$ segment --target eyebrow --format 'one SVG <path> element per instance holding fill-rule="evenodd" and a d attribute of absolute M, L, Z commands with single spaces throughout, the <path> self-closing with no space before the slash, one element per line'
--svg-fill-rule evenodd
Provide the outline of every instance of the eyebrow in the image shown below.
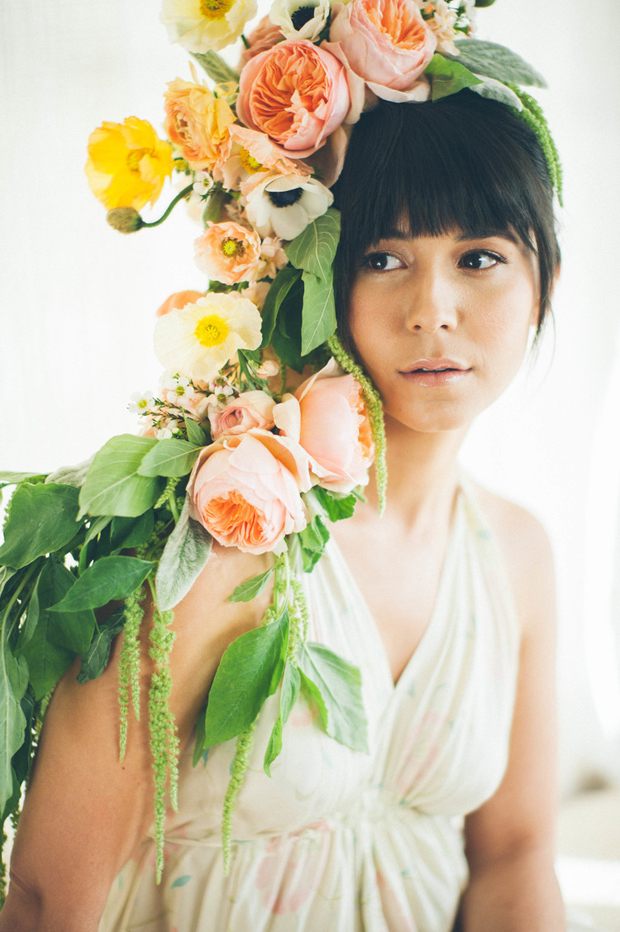
<path fill-rule="evenodd" d="M 517 245 L 520 243 L 520 238 L 509 228 L 503 229 L 492 229 L 484 230 L 476 234 L 464 232 L 457 237 L 457 242 L 462 242 L 480 239 L 484 239 L 496 237 L 505 239 Z M 391 239 L 403 241 L 412 238 L 412 234 L 408 231 L 398 228 L 394 228 L 387 231 L 378 242 Z"/>

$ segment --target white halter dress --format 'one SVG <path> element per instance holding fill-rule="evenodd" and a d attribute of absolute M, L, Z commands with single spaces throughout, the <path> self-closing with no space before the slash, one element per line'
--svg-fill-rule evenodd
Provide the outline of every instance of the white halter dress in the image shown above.
<path fill-rule="evenodd" d="M 310 640 L 322 642 L 360 667 L 369 729 L 370 754 L 351 751 L 325 735 L 305 699 L 300 697 L 283 732 L 283 749 L 268 779 L 261 764 L 277 710 L 277 695 L 267 701 L 260 715 L 250 765 L 233 817 L 231 873 L 224 875 L 220 836 L 222 806 L 235 746 L 234 740 L 213 748 L 194 769 L 190 745 L 181 760 L 179 810 L 167 822 L 164 876 L 160 886 L 155 885 L 155 842 L 145 841 L 139 860 L 128 862 L 113 885 L 99 932 L 390 932 L 450 932 L 467 877 L 462 835 L 463 816 L 481 805 L 498 787 L 506 766 L 518 660 L 518 626 L 498 545 L 467 484 L 459 488 L 449 542 L 434 610 L 426 632 L 395 687 L 377 627 L 332 537 L 315 570 L 303 578 L 311 616 Z"/>

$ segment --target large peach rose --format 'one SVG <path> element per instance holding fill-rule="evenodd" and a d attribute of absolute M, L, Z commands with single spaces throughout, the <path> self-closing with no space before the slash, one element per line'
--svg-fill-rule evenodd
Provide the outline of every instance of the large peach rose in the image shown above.
<path fill-rule="evenodd" d="M 338 47 L 352 71 L 366 82 L 370 89 L 379 97 L 393 101 L 422 100 L 428 98 L 429 84 L 421 75 L 436 50 L 437 40 L 431 28 L 425 23 L 415 0 L 352 0 L 347 5 L 338 2 L 333 5 L 329 47 L 337 55 Z"/>
<path fill-rule="evenodd" d="M 280 43 L 251 59 L 241 72 L 237 113 L 242 122 L 252 129 L 266 133 L 274 143 L 299 158 L 304 158 L 315 152 L 340 125 L 347 115 L 350 107 L 350 96 L 345 67 L 330 53 L 306 40 L 300 41 L 291 40 Z"/>
<path fill-rule="evenodd" d="M 207 168 L 211 169 L 220 158 L 222 146 L 228 143 L 228 128 L 235 120 L 235 116 L 227 102 L 221 98 L 216 98 L 208 87 L 178 78 L 168 84 L 168 90 L 165 95 L 165 108 L 166 116 L 164 127 L 171 141 L 178 146 L 182 155 L 194 170 Z"/>
<path fill-rule="evenodd" d="M 284 412 L 284 405 L 277 406 L 274 412 L 275 422 L 285 434 L 293 436 L 321 469 L 317 474 L 321 486 L 340 493 L 350 493 L 356 486 L 368 483 L 368 469 L 374 457 L 374 447 L 368 415 L 359 383 L 350 374 L 336 375 L 339 369 L 333 361 L 301 385 L 294 395 L 299 404 L 299 414 L 295 415 L 291 406 L 289 411 Z"/>
<path fill-rule="evenodd" d="M 264 442 L 267 431 L 251 431 L 211 445 L 202 452 L 192 472 L 188 486 L 191 516 L 200 522 L 222 546 L 235 546 L 245 552 L 260 554 L 274 550 L 282 541 L 285 535 L 303 530 L 306 521 L 297 481 L 285 464 L 291 452 L 272 434 L 268 435 L 276 442 L 268 445 Z"/>

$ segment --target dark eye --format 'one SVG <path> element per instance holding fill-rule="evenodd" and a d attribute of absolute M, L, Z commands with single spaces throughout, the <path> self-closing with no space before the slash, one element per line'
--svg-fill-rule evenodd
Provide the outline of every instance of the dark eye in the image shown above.
<path fill-rule="evenodd" d="M 401 267 L 401 263 L 399 259 L 390 253 L 384 252 L 378 252 L 367 255 L 364 260 L 363 266 L 374 271 L 390 271 Z"/>
<path fill-rule="evenodd" d="M 473 250 L 463 255 L 459 261 L 459 266 L 471 270 L 483 270 L 494 266 L 505 261 L 502 257 L 497 254 L 488 251 L 480 250 Z"/>

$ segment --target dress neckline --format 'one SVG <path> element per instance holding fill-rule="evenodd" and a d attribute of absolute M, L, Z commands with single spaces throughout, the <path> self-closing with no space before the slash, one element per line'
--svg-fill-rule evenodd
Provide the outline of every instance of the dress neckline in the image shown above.
<path fill-rule="evenodd" d="M 447 543 L 443 559 L 434 605 L 428 622 L 417 645 L 412 652 L 398 678 L 394 681 L 386 648 L 377 622 L 333 534 L 330 537 L 326 549 L 331 550 L 331 555 L 335 555 L 341 566 L 346 583 L 371 623 L 371 629 L 378 645 L 378 651 L 392 692 L 396 693 L 409 675 L 412 668 L 420 662 L 419 656 L 424 654 L 434 639 L 434 633 L 439 624 L 439 620 L 447 586 L 453 570 L 456 545 L 463 518 L 463 488 L 460 481 L 455 490 L 455 498 L 451 517 Z"/>

